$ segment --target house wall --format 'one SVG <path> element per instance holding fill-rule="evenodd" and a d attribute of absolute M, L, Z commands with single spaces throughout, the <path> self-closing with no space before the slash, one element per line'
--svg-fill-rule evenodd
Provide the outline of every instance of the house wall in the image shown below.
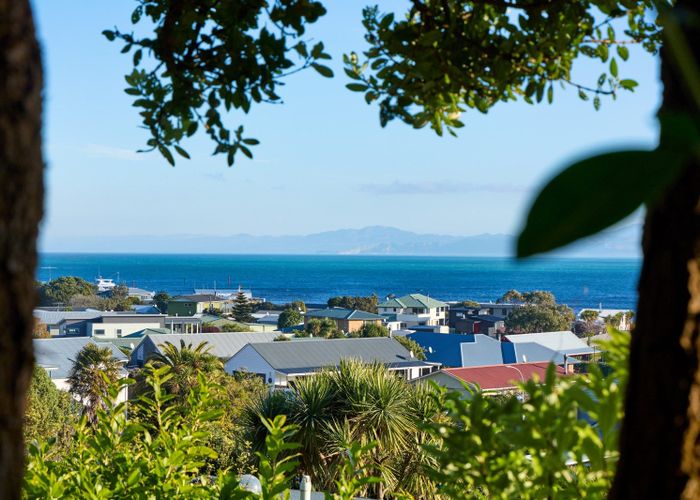
<path fill-rule="evenodd" d="M 88 322 L 86 335 L 97 339 L 104 338 L 117 338 L 126 336 L 147 328 L 160 328 L 162 321 L 149 321 L 151 322 L 131 323 L 96 323 Z M 102 330 L 105 333 L 97 333 Z"/>
<path fill-rule="evenodd" d="M 225 363 L 224 367 L 226 372 L 230 374 L 243 371 L 263 376 L 266 384 L 270 385 L 274 384 L 277 385 L 280 378 L 276 372 L 257 352 L 249 343 Z"/>

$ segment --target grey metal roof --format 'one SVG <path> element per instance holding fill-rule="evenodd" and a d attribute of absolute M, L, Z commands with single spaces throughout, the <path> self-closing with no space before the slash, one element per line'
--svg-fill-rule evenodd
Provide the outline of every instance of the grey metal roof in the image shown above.
<path fill-rule="evenodd" d="M 461 362 L 461 367 L 466 367 L 490 365 L 499 364 L 503 363 L 503 359 L 501 349 L 501 342 L 497 340 L 482 334 L 474 334 L 474 342 L 465 342 L 460 344 Z"/>
<path fill-rule="evenodd" d="M 60 338 L 38 339 L 33 339 L 34 352 L 36 360 L 36 364 L 47 369 L 52 368 L 50 371 L 51 378 L 67 378 L 75 360 L 80 350 L 90 343 L 95 344 L 101 347 L 110 347 L 114 358 L 120 361 L 128 362 L 128 357 L 121 352 L 118 347 L 110 343 L 96 342 L 91 338 L 87 337 L 76 337 L 74 338 Z"/>
<path fill-rule="evenodd" d="M 179 302 L 211 302 L 226 301 L 226 299 L 220 296 L 212 294 L 196 294 L 192 295 L 181 295 L 170 299 L 170 301 Z"/>
<path fill-rule="evenodd" d="M 264 343 L 271 342 L 279 336 L 280 332 L 222 332 L 220 333 L 176 334 L 166 334 L 146 335 L 143 339 L 149 338 L 156 347 L 157 351 L 161 353 L 160 345 L 169 342 L 179 348 L 181 339 L 186 344 L 192 344 L 193 348 L 204 342 L 208 343 L 210 347 L 209 353 L 217 357 L 227 359 L 235 354 L 246 345 L 250 343 L 254 344 L 260 342 Z"/>
<path fill-rule="evenodd" d="M 427 364 L 411 357 L 409 351 L 392 338 L 381 337 L 381 338 L 330 339 L 319 339 L 302 341 L 278 342 L 251 345 L 275 370 L 285 373 L 318 369 L 324 367 L 337 366 L 342 359 L 356 359 L 366 363 L 375 362 L 395 366 L 421 366 Z"/>
<path fill-rule="evenodd" d="M 585 341 L 578 337 L 570 331 L 560 331 L 556 332 L 548 332 L 525 334 L 510 334 L 506 336 L 507 340 L 513 343 L 534 343 L 539 344 L 551 350 L 564 354 L 586 354 L 594 352 L 593 348 L 587 345 Z"/>
<path fill-rule="evenodd" d="M 104 313 L 101 311 L 51 311 L 39 309 L 35 309 L 33 313 L 35 318 L 39 319 L 42 322 L 47 325 L 55 325 L 65 320 L 86 320 L 100 317 Z"/>
<path fill-rule="evenodd" d="M 440 307 L 448 307 L 447 303 L 434 299 L 425 295 L 415 293 L 417 294 L 411 294 L 389 300 L 378 304 L 378 307 L 385 308 L 428 308 L 430 309 Z"/>

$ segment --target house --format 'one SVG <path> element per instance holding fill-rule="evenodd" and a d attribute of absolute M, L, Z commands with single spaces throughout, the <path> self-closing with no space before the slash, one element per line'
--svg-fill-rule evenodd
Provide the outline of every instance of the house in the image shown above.
<path fill-rule="evenodd" d="M 570 332 L 549 332 L 534 334 L 507 335 L 500 341 L 484 334 L 442 334 L 426 332 L 415 332 L 405 336 L 415 341 L 425 350 L 427 360 L 440 363 L 447 367 L 466 367 L 533 362 L 552 362 L 558 365 L 571 367 L 597 350 L 590 346 Z"/>
<path fill-rule="evenodd" d="M 577 315 L 577 320 L 583 320 L 587 312 L 593 312 L 597 313 L 597 321 L 602 324 L 605 324 L 619 320 L 618 330 L 629 331 L 632 326 L 632 318 L 629 310 L 615 309 L 603 309 L 602 306 L 597 309 L 585 308 L 579 311 Z"/>
<path fill-rule="evenodd" d="M 101 347 L 106 347 L 110 348 L 113 358 L 121 363 L 126 364 L 129 358 L 125 355 L 114 344 L 97 342 L 93 338 L 83 337 L 66 337 L 62 338 L 33 339 L 33 345 L 36 365 L 44 369 L 59 390 L 69 390 L 68 378 L 78 353 L 88 344 L 95 344 Z M 125 387 L 119 395 L 119 401 L 125 401 L 127 394 Z M 122 375 L 127 376 L 125 369 Z"/>
<path fill-rule="evenodd" d="M 100 316 L 86 322 L 86 335 L 90 337 L 101 338 L 120 338 L 134 333 L 147 328 L 165 328 L 165 314 L 141 314 L 133 312 L 105 312 Z"/>
<path fill-rule="evenodd" d="M 183 295 L 172 298 L 168 303 L 168 312 L 170 316 L 191 316 L 209 311 L 218 311 L 223 312 L 228 310 L 232 307 L 230 301 L 219 295 L 213 294 L 196 294 L 194 295 Z"/>
<path fill-rule="evenodd" d="M 460 392 L 466 397 L 470 397 L 470 391 L 463 385 L 466 384 L 474 388 L 478 387 L 485 395 L 493 395 L 506 393 L 514 391 L 518 383 L 528 381 L 533 379 L 544 380 L 550 363 L 540 362 L 542 363 L 522 363 L 504 364 L 463 368 L 449 368 L 440 370 L 421 378 L 416 382 L 433 382 L 442 387 Z M 564 369 L 556 366 L 556 373 L 560 376 L 566 375 Z"/>
<path fill-rule="evenodd" d="M 459 307 L 453 308 L 451 307 L 449 311 L 449 327 L 457 333 L 467 333 L 474 334 L 483 333 L 495 337 L 499 334 L 505 332 L 505 316 L 486 314 L 473 314 L 474 309 L 467 307 Z"/>
<path fill-rule="evenodd" d="M 384 337 L 377 338 L 325 339 L 309 339 L 278 342 L 248 344 L 225 363 L 225 370 L 229 373 L 245 372 L 260 375 L 270 387 L 282 388 L 287 387 L 298 377 L 311 376 L 323 369 L 337 367 L 343 359 L 354 359 L 366 363 L 379 362 L 409 381 L 428 374 L 437 369 L 440 365 L 418 360 L 395 339 Z"/>
<path fill-rule="evenodd" d="M 388 315 L 398 322 L 401 329 L 405 328 L 409 328 L 413 325 L 425 325 L 432 326 L 447 325 L 447 312 L 449 308 L 447 303 L 433 299 L 427 296 L 420 294 L 410 294 L 405 296 L 396 298 L 392 298 L 378 304 L 378 313 L 381 315 Z"/>
<path fill-rule="evenodd" d="M 165 318 L 165 328 L 169 329 L 171 333 L 185 333 L 189 334 L 202 332 L 202 326 L 205 320 L 203 319 L 204 315 L 186 316 L 172 316 L 170 315 Z"/>
<path fill-rule="evenodd" d="M 328 308 L 326 309 L 310 311 L 304 314 L 304 325 L 307 325 L 311 319 L 329 319 L 335 322 L 338 328 L 347 333 L 354 332 L 360 329 L 366 324 L 372 324 L 381 325 L 384 318 L 380 315 L 358 310 L 338 308 Z"/>
<path fill-rule="evenodd" d="M 241 288 L 236 289 L 194 289 L 194 295 L 214 295 L 220 298 L 227 300 L 235 298 L 239 292 L 243 292 L 243 295 L 249 300 L 253 300 L 252 290 L 245 290 Z"/>
<path fill-rule="evenodd" d="M 128 296 L 137 298 L 143 302 L 148 302 L 152 301 L 155 295 L 155 292 L 146 290 L 136 287 L 128 287 Z"/>
<path fill-rule="evenodd" d="M 245 346 L 250 343 L 261 342 L 271 342 L 279 336 L 279 332 L 252 333 L 248 332 L 223 332 L 219 333 L 181 334 L 146 334 L 141 341 L 132 351 L 129 366 L 142 366 L 155 353 L 162 353 L 161 347 L 165 342 L 169 342 L 179 348 L 180 342 L 184 341 L 186 345 L 191 344 L 194 348 L 205 341 L 209 347 L 209 353 L 223 360 L 229 359 Z"/>
<path fill-rule="evenodd" d="M 427 361 L 438 363 L 447 367 L 479 366 L 504 363 L 501 348 L 501 342 L 486 335 L 480 334 L 446 334 L 427 332 L 416 332 L 405 336 L 415 341 L 424 349 Z"/>
<path fill-rule="evenodd" d="M 251 314 L 252 316 L 258 324 L 274 325 L 276 326 L 278 322 L 279 318 L 279 313 L 271 311 L 260 311 Z"/>
<path fill-rule="evenodd" d="M 103 312 L 98 310 L 70 311 L 60 311 L 44 309 L 35 309 L 33 313 L 36 319 L 47 325 L 47 327 L 51 336 L 60 336 L 69 335 L 86 336 L 86 321 L 99 317 Z"/>

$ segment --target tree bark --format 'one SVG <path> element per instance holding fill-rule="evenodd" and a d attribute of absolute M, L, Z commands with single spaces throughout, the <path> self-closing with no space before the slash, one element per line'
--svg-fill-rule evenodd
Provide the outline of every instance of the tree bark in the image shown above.
<path fill-rule="evenodd" d="M 631 338 L 630 375 L 625 404 L 625 415 L 620 438 L 620 459 L 610 498 L 700 498 L 700 295 L 700 162 L 696 157 L 688 161 L 684 172 L 656 205 L 648 209 L 642 243 L 644 258 L 638 289 L 639 297 L 635 328 Z M 668 48 L 664 47 L 661 52 L 664 91 L 661 111 L 691 112 L 698 119 L 700 112 L 692 101 Z M 689 45 L 695 53 L 695 60 L 700 62 L 700 30 L 687 19 L 700 14 L 700 6 L 696 0 L 679 0 L 675 8 Z"/>
<path fill-rule="evenodd" d="M 43 163 L 41 143 L 42 89 L 42 73 L 40 52 L 35 33 L 31 8 L 29 0 L 0 0 L 0 499 L 12 499 L 20 497 L 25 451 L 23 440 L 23 424 L 26 392 L 32 375 L 33 359 L 31 334 L 33 325 L 32 313 L 36 299 L 35 281 L 36 243 L 43 207 Z"/>

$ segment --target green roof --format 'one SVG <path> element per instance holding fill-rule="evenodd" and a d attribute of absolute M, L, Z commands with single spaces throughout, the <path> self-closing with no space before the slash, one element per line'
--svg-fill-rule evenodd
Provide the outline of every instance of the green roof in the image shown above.
<path fill-rule="evenodd" d="M 339 308 L 330 308 L 326 309 L 306 312 L 306 316 L 312 318 L 325 318 L 349 320 L 359 320 L 366 321 L 383 320 L 382 316 L 364 311 Z"/>
<path fill-rule="evenodd" d="M 171 330 L 168 328 L 147 328 L 125 336 L 121 338 L 140 338 L 146 335 L 151 334 L 172 334 Z"/>
<path fill-rule="evenodd" d="M 434 299 L 422 294 L 410 294 L 405 296 L 389 300 L 378 304 L 378 307 L 385 308 L 427 308 L 431 309 L 441 307 L 448 307 L 447 303 Z"/>

